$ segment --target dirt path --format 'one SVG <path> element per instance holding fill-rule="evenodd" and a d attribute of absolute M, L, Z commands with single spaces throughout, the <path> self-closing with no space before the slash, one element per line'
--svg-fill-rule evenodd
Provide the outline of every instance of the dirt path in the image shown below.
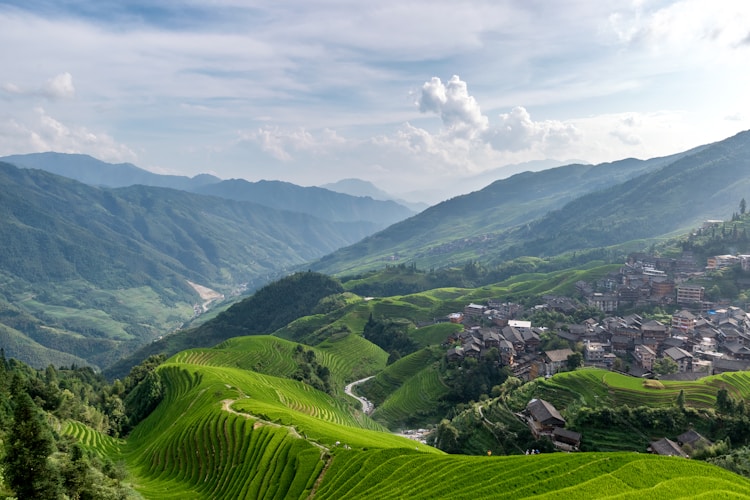
<path fill-rule="evenodd" d="M 295 427 L 290 425 L 284 425 L 269 421 L 248 413 L 240 412 L 231 407 L 237 400 L 233 399 L 226 399 L 222 401 L 222 410 L 248 419 L 255 419 L 254 429 L 265 425 L 280 428 L 286 428 L 291 436 L 298 439 L 304 439 L 309 443 L 317 447 L 321 450 L 320 455 L 321 460 L 325 460 L 325 464 L 318 476 L 307 498 L 312 499 L 317 491 L 323 479 L 333 460 L 332 456 L 329 448 L 319 443 L 303 437 Z"/>

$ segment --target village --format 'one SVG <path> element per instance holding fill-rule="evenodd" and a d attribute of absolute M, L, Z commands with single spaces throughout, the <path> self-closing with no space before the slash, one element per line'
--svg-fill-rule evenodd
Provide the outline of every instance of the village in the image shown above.
<path fill-rule="evenodd" d="M 717 255 L 708 259 L 705 268 L 699 269 L 691 254 L 687 251 L 678 259 L 662 259 L 643 254 L 631 254 L 620 270 L 592 283 L 576 282 L 577 297 L 546 296 L 531 312 L 518 303 L 489 300 L 483 304 L 469 303 L 461 311 L 449 315 L 446 320 L 464 325 L 463 330 L 446 339 L 448 362 L 460 362 L 466 358 L 496 356 L 498 363 L 509 368 L 514 377 L 527 381 L 584 366 L 592 366 L 622 372 L 633 376 L 666 380 L 695 380 L 709 375 L 750 369 L 750 315 L 741 307 L 707 301 L 704 285 L 696 284 L 708 272 L 734 265 L 750 270 L 750 256 Z M 548 436 L 559 450 L 576 451 L 580 442 L 580 434 L 565 429 L 565 421 L 555 407 L 543 400 L 533 400 L 519 417 L 527 423 L 535 436 Z M 527 319 L 540 310 L 556 311 L 568 315 L 586 307 L 602 311 L 598 319 L 592 317 L 577 324 L 556 324 L 554 328 L 537 326 Z M 635 313 L 619 316 L 615 313 L 622 309 L 631 311 L 656 305 L 665 311 L 673 311 L 667 322 L 650 319 Z M 668 440 L 651 443 L 652 453 L 687 456 L 678 443 Z M 685 435 L 685 442 L 701 438 Z"/>

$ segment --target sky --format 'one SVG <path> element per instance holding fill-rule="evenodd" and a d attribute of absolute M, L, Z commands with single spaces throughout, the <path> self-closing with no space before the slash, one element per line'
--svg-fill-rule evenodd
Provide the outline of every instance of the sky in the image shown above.
<path fill-rule="evenodd" d="M 188 175 L 211 173 L 221 178 L 274 179 L 316 186 L 346 178 L 365 179 L 392 193 L 428 197 L 455 195 L 469 178 L 484 185 L 549 159 L 598 163 L 633 157 L 644 159 L 676 153 L 750 129 L 750 2 L 743 0 L 610 1 L 606 0 L 521 0 L 457 1 L 383 0 L 365 3 L 348 0 L 274 0 L 138 0 L 0 0 L 0 155 L 50 151 L 87 154 L 111 163 L 128 162 L 157 173 Z"/>

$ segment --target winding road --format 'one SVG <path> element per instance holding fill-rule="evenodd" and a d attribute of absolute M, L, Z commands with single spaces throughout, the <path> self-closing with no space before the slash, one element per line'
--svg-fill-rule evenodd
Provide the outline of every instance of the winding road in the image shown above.
<path fill-rule="evenodd" d="M 355 381 L 345 386 L 345 393 L 350 396 L 356 399 L 360 402 L 362 406 L 362 410 L 365 414 L 370 415 L 374 410 L 374 404 L 365 398 L 358 396 L 353 393 L 353 388 L 358 385 L 365 382 L 374 376 L 370 376 L 365 378 Z"/>

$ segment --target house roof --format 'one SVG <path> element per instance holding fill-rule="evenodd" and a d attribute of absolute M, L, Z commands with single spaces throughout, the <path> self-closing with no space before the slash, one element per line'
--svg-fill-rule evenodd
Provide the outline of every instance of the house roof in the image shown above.
<path fill-rule="evenodd" d="M 653 349 L 648 346 L 643 344 L 640 344 L 635 346 L 635 350 L 638 351 L 649 354 L 653 356 L 657 356 Z"/>
<path fill-rule="evenodd" d="M 663 324 L 656 320 L 651 320 L 641 325 L 641 330 L 660 331 L 665 331 L 667 326 Z"/>
<path fill-rule="evenodd" d="M 582 436 L 580 433 L 559 427 L 554 429 L 553 434 L 554 437 L 561 437 L 568 440 L 580 442 Z"/>
<path fill-rule="evenodd" d="M 693 320 L 697 317 L 687 310 L 683 309 L 672 316 L 680 318 L 687 320 Z"/>
<path fill-rule="evenodd" d="M 714 361 L 713 364 L 714 370 L 722 371 L 726 372 L 731 371 L 742 371 L 750 369 L 750 361 L 740 360 L 734 360 L 719 358 Z"/>
<path fill-rule="evenodd" d="M 677 438 L 677 442 L 683 445 L 688 445 L 694 448 L 697 446 L 709 446 L 713 443 L 707 439 L 693 429 L 691 429 L 680 435 Z"/>
<path fill-rule="evenodd" d="M 572 350 L 568 348 L 563 349 L 551 350 L 544 352 L 551 362 L 561 362 L 566 361 L 569 355 L 573 354 Z"/>
<path fill-rule="evenodd" d="M 691 354 L 684 350 L 678 347 L 670 347 L 664 351 L 664 354 L 676 361 L 686 358 L 693 358 L 692 354 Z"/>
<path fill-rule="evenodd" d="M 558 423 L 561 425 L 565 425 L 565 420 L 554 406 L 545 400 L 539 399 L 532 399 L 527 405 L 527 409 L 533 419 L 544 424 L 549 424 Z"/>
<path fill-rule="evenodd" d="M 677 443 L 667 438 L 663 438 L 659 440 L 651 442 L 649 447 L 652 452 L 659 455 L 668 456 L 678 456 L 687 458 L 688 456 Z"/>

